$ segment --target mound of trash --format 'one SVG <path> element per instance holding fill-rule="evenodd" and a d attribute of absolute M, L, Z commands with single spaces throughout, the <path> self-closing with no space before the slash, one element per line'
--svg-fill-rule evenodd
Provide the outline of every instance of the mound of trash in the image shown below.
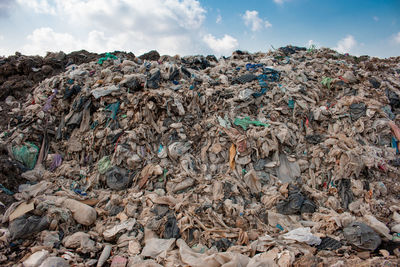
<path fill-rule="evenodd" d="M 25 266 L 218 266 L 397 266 L 400 262 L 400 141 L 400 57 L 384 59 L 343 55 L 331 50 L 288 46 L 266 53 L 234 52 L 230 57 L 200 56 L 160 56 L 155 50 L 136 58 L 132 53 L 92 54 L 69 61 L 63 56 L 59 70 L 46 71 L 46 63 L 35 73 L 37 67 L 24 61 L 14 64 L 26 76 L 3 76 L 0 100 L 4 100 L 0 138 L 0 221 L 0 263 L 4 266 L 18 264 Z M 25 88 L 23 96 L 15 93 L 18 87 Z M 13 59 L 0 59 L 8 67 Z M 26 75 L 36 82 L 27 84 Z M 50 58 L 65 54 L 50 54 Z"/>

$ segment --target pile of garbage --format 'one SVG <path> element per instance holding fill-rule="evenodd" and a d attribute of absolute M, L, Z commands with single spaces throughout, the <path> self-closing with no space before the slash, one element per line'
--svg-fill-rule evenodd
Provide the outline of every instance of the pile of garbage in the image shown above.
<path fill-rule="evenodd" d="M 155 50 L 138 58 L 130 54 L 105 53 L 91 61 L 67 64 L 65 70 L 42 81 L 22 99 L 6 95 L 7 116 L 15 122 L 0 130 L 0 144 L 2 167 L 8 182 L 0 181 L 1 196 L 0 261 L 1 265 L 43 266 L 260 266 L 337 266 L 374 265 L 397 266 L 400 262 L 400 184 L 400 57 L 384 59 L 343 55 L 329 49 L 308 49 L 289 46 L 265 53 L 234 52 L 230 57 L 198 56 L 160 56 Z M 19 182 L 13 184 L 9 175 L 14 175 Z"/>

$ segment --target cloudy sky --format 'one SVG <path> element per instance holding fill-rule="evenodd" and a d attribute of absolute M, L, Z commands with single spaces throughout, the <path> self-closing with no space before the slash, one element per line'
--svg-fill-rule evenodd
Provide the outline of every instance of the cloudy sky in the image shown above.
<path fill-rule="evenodd" d="M 230 55 L 233 50 L 240 49 L 252 52 L 263 51 L 289 44 L 308 47 L 311 43 L 321 47 L 330 47 L 342 53 L 383 57 L 400 56 L 400 0 L 245 0 L 84 0 L 0 0 L 0 55 L 10 55 L 18 51 L 24 54 L 43 55 L 48 51 L 61 51 L 68 52 L 83 49 L 94 52 L 121 51 L 129 51 L 138 55 L 153 49 L 157 50 L 162 54 L 179 55 L 200 54 Z"/>

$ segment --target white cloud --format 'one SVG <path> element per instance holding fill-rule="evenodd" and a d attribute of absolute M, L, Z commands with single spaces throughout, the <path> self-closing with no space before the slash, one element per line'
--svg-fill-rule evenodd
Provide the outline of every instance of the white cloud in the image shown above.
<path fill-rule="evenodd" d="M 184 46 L 191 47 L 192 43 L 192 40 L 186 36 L 161 36 L 156 40 L 161 43 L 156 47 L 154 47 L 154 39 L 149 36 L 132 33 L 117 33 L 111 36 L 106 35 L 104 32 L 94 30 L 89 32 L 86 38 L 80 39 L 68 33 L 62 33 L 56 32 L 51 28 L 45 27 L 43 28 L 35 29 L 27 38 L 29 42 L 21 48 L 21 52 L 25 54 L 45 55 L 47 51 L 59 51 L 61 50 L 68 53 L 77 50 L 84 49 L 93 52 L 102 53 L 102 52 L 118 50 L 125 51 L 132 51 L 141 54 L 153 49 L 159 49 L 159 51 L 179 51 Z M 131 48 L 131 42 L 133 41 L 141 44 L 133 51 Z"/>
<path fill-rule="evenodd" d="M 13 54 L 13 52 L 11 50 L 4 47 L 5 48 L 1 47 L 0 48 L 0 57 L 3 56 L 5 56 Z"/>
<path fill-rule="evenodd" d="M 272 26 L 272 25 L 269 21 L 265 20 L 264 23 L 265 28 L 273 27 Z"/>
<path fill-rule="evenodd" d="M 253 31 L 258 31 L 264 29 L 262 28 L 267 28 L 272 27 L 272 25 L 269 21 L 261 19 L 258 15 L 258 11 L 254 10 L 252 11 L 248 10 L 247 9 L 245 13 L 242 17 L 246 26 L 249 27 Z"/>
<path fill-rule="evenodd" d="M 373 20 L 375 21 L 379 21 L 379 17 L 375 16 L 373 16 Z"/>
<path fill-rule="evenodd" d="M 11 55 L 13 52 L 12 50 L 5 46 L 1 45 L 0 46 L 0 57 L 3 56 L 7 55 Z M 0 35 L 0 41 L 2 41 L 6 38 L 2 35 Z"/>
<path fill-rule="evenodd" d="M 203 37 L 203 41 L 207 44 L 210 49 L 219 54 L 228 54 L 232 52 L 238 45 L 238 40 L 233 37 L 229 35 L 225 34 L 222 39 L 217 39 L 217 38 L 210 34 L 208 34 Z"/>
<path fill-rule="evenodd" d="M 395 43 L 400 44 L 400 32 L 398 32 L 394 37 L 394 39 Z"/>
<path fill-rule="evenodd" d="M 272 0 L 277 4 L 282 5 L 283 3 L 289 1 L 287 0 Z"/>
<path fill-rule="evenodd" d="M 21 53 L 30 54 L 38 54 L 42 55 L 49 51 L 58 51 L 62 50 L 66 52 L 70 52 L 76 50 L 78 50 L 81 43 L 77 40 L 70 34 L 66 33 L 57 33 L 52 29 L 48 27 L 42 27 L 34 30 L 31 34 L 27 36 L 29 43 L 22 47 Z"/>
<path fill-rule="evenodd" d="M 216 23 L 219 24 L 222 22 L 222 16 L 219 14 L 218 14 L 216 19 Z"/>
<path fill-rule="evenodd" d="M 352 35 L 347 35 L 347 36 L 339 41 L 338 40 L 337 46 L 333 48 L 335 50 L 340 53 L 349 53 L 357 44 L 357 42 Z"/>
<path fill-rule="evenodd" d="M 22 6 L 28 7 L 37 13 L 48 14 L 55 15 L 56 13 L 56 9 L 53 4 L 52 6 L 47 0 L 17 0 L 17 3 L 21 5 Z"/>
<path fill-rule="evenodd" d="M 101 52 L 119 50 L 131 51 L 136 54 L 146 52 L 152 49 L 156 49 L 162 54 L 191 54 L 205 50 L 205 43 L 197 44 L 205 33 L 202 27 L 205 17 L 206 11 L 197 0 L 84 0 L 17 0 L 22 7 L 32 8 L 33 12 L 55 14 L 58 18 L 67 22 L 61 31 L 57 28 L 40 28 L 35 30 L 28 36 L 28 42 L 21 50 L 26 53 L 37 53 L 43 55 L 48 50 L 62 50 L 66 52 L 76 49 L 85 49 L 95 52 Z"/>
<path fill-rule="evenodd" d="M 143 27 L 143 31 L 151 30 L 152 32 L 169 33 L 182 29 L 191 30 L 199 28 L 202 24 L 205 18 L 205 9 L 203 9 L 198 1 L 194 0 L 186 0 L 182 1 L 174 0 L 135 0 L 131 1 L 117 0 L 89 0 L 85 1 L 71 0 L 54 0 L 57 2 L 58 10 L 66 15 L 73 22 L 77 22 L 91 25 L 95 24 L 105 28 L 113 27 L 115 28 L 119 27 L 124 30 L 138 29 L 139 27 Z"/>

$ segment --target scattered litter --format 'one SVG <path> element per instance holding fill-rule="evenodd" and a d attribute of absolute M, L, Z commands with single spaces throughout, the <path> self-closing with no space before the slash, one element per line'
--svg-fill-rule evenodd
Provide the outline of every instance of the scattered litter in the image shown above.
<path fill-rule="evenodd" d="M 17 55 L 4 59 L 0 72 L 11 71 L 0 82 L 1 114 L 8 117 L 0 126 L 0 209 L 2 213 L 0 231 L 1 248 L 0 265 L 51 266 L 275 266 L 360 265 L 362 261 L 374 266 L 373 259 L 395 263 L 400 255 L 398 243 L 400 228 L 397 197 L 400 162 L 400 143 L 399 58 L 381 59 L 343 55 L 325 48 L 288 46 L 265 53 L 235 51 L 230 57 L 198 56 L 161 56 L 155 50 L 136 58 L 132 53 L 116 52 L 99 55 L 83 51 L 70 55 L 51 53 L 46 58 Z M 20 73 L 26 64 L 28 75 Z"/>

